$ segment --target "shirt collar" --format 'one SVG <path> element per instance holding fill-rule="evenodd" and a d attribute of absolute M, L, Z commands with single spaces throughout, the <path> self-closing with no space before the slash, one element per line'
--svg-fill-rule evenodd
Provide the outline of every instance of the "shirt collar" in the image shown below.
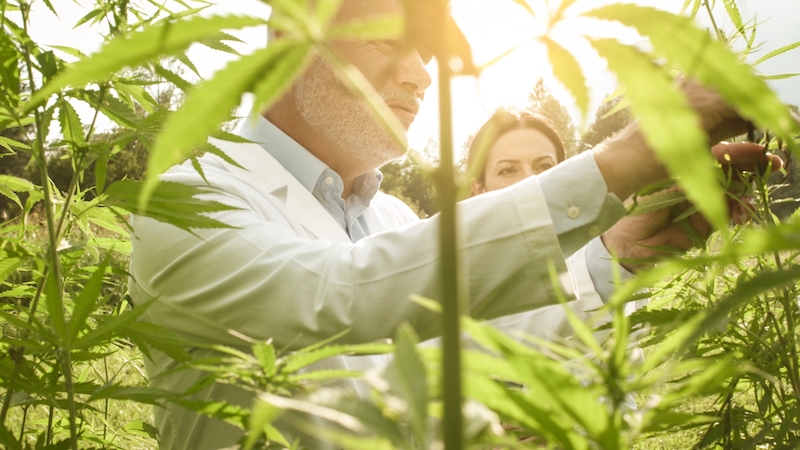
<path fill-rule="evenodd" d="M 260 145 L 272 156 L 311 193 L 327 166 L 298 143 L 270 122 L 260 115 L 254 115 L 243 120 L 237 134 Z"/>
<path fill-rule="evenodd" d="M 243 119 L 240 125 L 237 134 L 251 141 L 260 145 L 272 156 L 310 192 L 314 192 L 315 188 L 322 185 L 324 178 L 330 176 L 335 178 L 340 187 L 342 183 L 340 177 L 324 163 L 277 127 L 259 114 Z M 372 172 L 361 175 L 356 179 L 353 192 L 368 203 L 376 194 L 384 175 L 375 168 Z"/>

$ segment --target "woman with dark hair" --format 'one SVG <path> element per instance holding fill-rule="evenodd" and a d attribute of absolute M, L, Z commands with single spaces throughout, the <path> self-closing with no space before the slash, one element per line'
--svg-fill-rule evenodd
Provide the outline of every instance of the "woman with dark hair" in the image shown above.
<path fill-rule="evenodd" d="M 527 111 L 501 110 L 495 112 L 476 134 L 469 146 L 467 156 L 470 180 L 470 195 L 474 196 L 507 187 L 531 176 L 538 175 L 567 159 L 563 141 L 551 121 L 544 117 Z M 548 339 L 561 340 L 574 334 L 562 305 L 554 305 L 523 313 L 502 317 L 489 322 L 498 328 L 510 332 L 521 332 Z M 596 319 L 602 321 L 609 319 L 605 313 L 595 318 L 593 311 L 603 307 L 603 298 L 596 290 L 586 263 L 586 246 L 567 259 L 568 272 L 575 300 L 567 304 L 583 320 Z M 626 312 L 631 313 L 640 303 L 627 305 Z M 595 250 L 606 251 L 601 243 L 595 243 Z M 602 339 L 609 333 L 605 332 L 596 334 L 597 339 Z M 606 253 L 605 261 L 610 264 L 611 257 Z M 620 273 L 626 272 L 619 266 Z"/>
<path fill-rule="evenodd" d="M 470 169 L 471 196 L 509 186 L 527 177 L 538 174 L 566 160 L 566 153 L 562 139 L 550 120 L 542 116 L 526 111 L 498 110 L 477 132 L 468 149 L 468 165 Z"/>

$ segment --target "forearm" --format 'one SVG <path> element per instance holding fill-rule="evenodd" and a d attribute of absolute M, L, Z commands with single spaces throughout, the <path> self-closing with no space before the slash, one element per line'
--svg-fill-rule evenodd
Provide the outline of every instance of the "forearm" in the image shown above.
<path fill-rule="evenodd" d="M 298 348 L 350 329 L 341 342 L 363 342 L 393 337 L 395 328 L 404 321 L 410 322 L 424 339 L 438 334 L 440 317 L 409 300 L 411 293 L 439 299 L 438 221 L 434 218 L 404 228 L 370 236 L 354 244 L 338 244 L 298 236 L 287 223 L 281 223 L 279 210 L 272 217 L 266 208 L 257 212 L 234 196 L 220 194 L 215 199 L 246 209 L 219 214 L 219 219 L 239 228 L 216 230 L 196 230 L 197 236 L 148 219 L 136 219 L 132 269 L 132 295 L 138 304 L 154 296 L 157 300 L 147 313 L 149 320 L 211 343 L 241 343 L 228 329 L 255 339 L 273 339 L 278 347 Z M 555 303 L 548 260 L 562 273 L 566 271 L 558 242 L 548 215 L 541 212 L 544 201 L 535 179 L 518 189 L 469 201 L 459 207 L 465 272 L 469 273 L 470 313 L 481 318 L 492 318 Z"/>
<path fill-rule="evenodd" d="M 597 146 L 593 151 L 594 158 L 607 186 L 608 192 L 615 194 L 621 201 L 626 199 L 645 186 L 666 180 L 670 176 L 650 148 L 634 123 L 627 126 L 615 135 Z"/>

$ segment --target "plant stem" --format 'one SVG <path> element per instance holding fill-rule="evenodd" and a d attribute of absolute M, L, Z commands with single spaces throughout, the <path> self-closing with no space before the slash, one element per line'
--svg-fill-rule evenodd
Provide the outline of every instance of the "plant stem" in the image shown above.
<path fill-rule="evenodd" d="M 34 112 L 36 132 L 35 152 L 37 156 L 43 193 L 43 203 L 46 215 L 49 239 L 49 248 L 47 254 L 49 260 L 48 265 L 51 271 L 55 285 L 53 291 L 60 297 L 63 291 L 62 281 L 60 269 L 60 261 L 57 251 L 58 239 L 53 208 L 53 202 L 44 146 L 43 124 L 41 114 L 38 108 Z M 78 450 L 77 431 L 77 417 L 71 375 L 71 359 L 68 348 L 63 354 L 62 358 L 69 408 L 70 439 L 73 450 Z M 22 24 L 26 39 L 24 57 L 31 93 L 36 91 L 33 75 L 33 65 L 31 59 L 32 52 L 31 47 L 32 43 L 28 31 L 30 7 L 30 3 L 20 1 L 19 5 L 22 18 Z M 61 300 L 48 298 L 48 302 Z M 63 207 L 68 209 L 68 204 Z M 48 428 L 48 434 L 52 431 Z"/>
<path fill-rule="evenodd" d="M 704 0 L 704 4 L 708 13 L 709 18 L 712 24 L 712 26 L 719 40 L 725 42 L 724 37 L 715 20 L 708 0 Z"/>
<path fill-rule="evenodd" d="M 10 407 L 11 402 L 11 398 L 14 392 L 12 389 L 8 388 L 5 393 L 4 399 L 3 401 L 2 408 L 0 411 L 0 424 L 5 424 L 6 416 L 7 418 L 7 413 Z M 16 364 L 15 367 L 16 370 Z"/>
<path fill-rule="evenodd" d="M 444 406 L 444 445 L 446 450 L 462 450 L 462 391 L 460 341 L 460 317 L 462 313 L 458 275 L 456 187 L 453 169 L 453 154 L 451 88 L 451 70 L 449 66 L 449 59 L 445 53 L 444 57 L 437 57 L 438 69 L 440 128 L 440 164 L 437 170 L 437 183 L 441 207 L 440 224 L 440 247 L 441 261 L 443 322 L 442 387 Z"/>
<path fill-rule="evenodd" d="M 795 311 L 796 307 L 791 296 L 788 287 L 783 287 L 778 297 L 785 314 L 787 330 L 784 336 L 780 335 L 778 327 L 776 330 L 778 337 L 787 348 L 789 354 L 787 358 L 780 358 L 785 364 L 792 390 L 796 399 L 800 402 L 800 357 L 798 357 L 797 343 L 795 333 L 796 328 L 795 315 Z M 759 173 L 757 178 L 759 186 L 761 213 L 764 217 L 764 220 L 770 227 L 775 225 L 771 210 L 769 208 L 770 202 L 767 190 L 767 175 Z M 773 251 L 772 255 L 777 271 L 783 271 L 783 262 L 778 251 Z M 765 145 L 768 149 L 769 142 L 767 141 Z"/>
<path fill-rule="evenodd" d="M 109 400 L 110 399 L 106 398 L 104 404 L 104 412 L 103 435 L 103 441 L 106 442 L 107 433 L 108 415 Z M 108 371 L 107 356 L 103 356 L 103 361 L 105 376 L 103 381 L 106 385 L 109 382 Z"/>
<path fill-rule="evenodd" d="M 52 434 L 53 427 L 54 407 L 51 405 L 48 412 L 48 419 L 46 431 L 46 444 L 48 445 L 52 444 L 52 440 L 53 432 Z"/>
<path fill-rule="evenodd" d="M 27 405 L 23 407 L 23 415 L 20 427 L 20 434 L 18 440 L 21 444 L 25 436 L 25 427 L 27 419 L 27 414 L 29 407 Z"/>

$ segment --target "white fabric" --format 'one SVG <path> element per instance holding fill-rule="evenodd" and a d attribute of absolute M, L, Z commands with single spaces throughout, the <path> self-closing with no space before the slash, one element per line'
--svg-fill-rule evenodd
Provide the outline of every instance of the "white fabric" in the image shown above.
<path fill-rule="evenodd" d="M 135 217 L 130 292 L 136 304 L 158 299 L 142 317 L 202 342 L 246 347 L 237 334 L 260 340 L 272 339 L 278 349 L 294 350 L 349 329 L 341 343 L 365 342 L 393 337 L 398 324 L 408 321 L 423 339 L 439 335 L 439 316 L 408 300 L 411 293 L 439 299 L 438 219 L 419 220 L 400 200 L 379 192 L 365 212 L 372 235 L 354 243 L 305 188 L 257 144 L 214 143 L 249 171 L 237 168 L 210 154 L 199 159 L 207 181 L 218 192 L 207 197 L 241 208 L 213 215 L 236 229 L 194 230 L 195 235 L 147 218 Z M 505 190 L 482 195 L 463 203 L 459 208 L 463 260 L 468 274 L 470 314 L 488 319 L 556 303 L 549 278 L 548 260 L 564 275 L 565 262 L 536 178 L 531 178 Z M 156 410 L 161 449 L 210 449 L 233 445 L 239 433 L 229 425 L 199 416 L 171 404 L 168 411 Z M 176 365 L 165 355 L 155 351 L 146 363 L 153 387 L 182 392 L 202 377 L 200 372 L 184 371 L 163 375 Z M 253 395 L 231 386 L 215 385 L 197 395 L 249 406 Z M 326 367 L 362 369 L 385 363 L 385 357 L 336 358 L 325 362 Z M 188 163 L 171 169 L 162 179 L 205 187 L 206 183 Z M 575 282 L 585 287 L 586 276 L 561 286 L 569 292 Z M 191 350 L 196 358 L 213 353 L 199 348 Z"/>

